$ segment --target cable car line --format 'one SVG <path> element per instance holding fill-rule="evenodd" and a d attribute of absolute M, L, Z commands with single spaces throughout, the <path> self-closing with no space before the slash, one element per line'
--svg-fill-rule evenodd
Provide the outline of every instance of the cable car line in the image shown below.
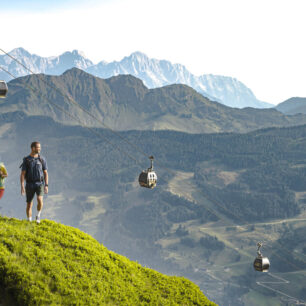
<path fill-rule="evenodd" d="M 57 88 L 45 81 L 41 79 L 44 83 L 50 86 L 58 92 L 64 97 L 68 98 L 68 100 L 81 109 L 91 117 L 102 124 L 104 126 L 138 151 L 147 157 L 148 156 L 144 151 L 140 149 L 122 136 L 117 132 L 112 129 L 103 122 L 97 118 L 83 107 L 76 102 L 73 98 L 68 95 L 64 94 Z M 106 138 L 99 133 L 98 133 L 91 128 L 85 125 L 80 119 L 75 117 L 57 105 L 49 101 L 49 103 L 53 105 L 61 111 L 62 111 L 68 116 L 72 118 L 78 122 L 84 127 L 88 129 L 104 139 L 110 144 L 118 150 L 121 151 L 120 148 L 114 145 Z M 216 204 L 224 210 L 228 211 L 232 215 L 236 217 L 241 220 L 242 220 L 239 216 L 218 203 L 210 199 L 208 200 L 214 204 Z M 1 51 L 21 65 L 27 70 L 34 74 L 32 71 L 19 61 L 6 52 L 0 48 Z M 124 152 L 128 156 L 132 159 L 138 164 L 138 162 L 135 158 Z M 173 169 L 168 169 L 162 166 L 161 167 L 170 172 L 174 173 Z M 6 72 L 14 78 L 17 78 L 10 73 L 4 69 L 0 67 L 4 71 Z M 208 210 L 215 213 L 215 211 L 209 208 L 205 207 Z M 247 223 L 243 219 L 244 225 L 250 225 Z M 25 85 L 32 90 L 34 89 L 27 85 Z M 197 185 L 197 189 L 202 193 L 202 192 Z M 188 184 L 193 187 L 195 185 Z M 208 198 L 206 194 L 204 197 Z M 236 225 L 232 222 L 236 226 Z"/>

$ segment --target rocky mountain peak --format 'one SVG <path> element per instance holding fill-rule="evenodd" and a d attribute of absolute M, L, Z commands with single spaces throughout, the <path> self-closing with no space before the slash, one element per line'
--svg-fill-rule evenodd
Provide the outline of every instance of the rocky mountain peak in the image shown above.
<path fill-rule="evenodd" d="M 272 105 L 258 100 L 251 90 L 241 82 L 234 78 L 214 75 L 209 75 L 195 76 L 184 66 L 180 64 L 172 64 L 171 62 L 164 60 L 151 59 L 144 53 L 137 51 L 124 58 L 119 62 L 115 61 L 110 63 L 100 62 L 96 65 L 84 56 L 83 52 L 76 50 L 70 52 L 66 52 L 59 56 L 50 58 L 44 58 L 31 54 L 22 48 L 17 48 L 10 53 L 25 64 L 36 73 L 42 73 L 54 75 L 60 75 L 66 70 L 75 67 L 85 70 L 85 71 L 101 78 L 109 78 L 121 74 L 130 74 L 141 79 L 148 88 L 154 88 L 172 84 L 185 84 L 193 88 L 205 97 L 231 107 L 239 107 L 237 108 L 250 107 L 261 108 L 272 107 Z M 0 62 L 4 67 L 17 76 L 22 76 L 29 73 L 22 67 L 20 67 L 8 57 L 5 55 L 0 57 Z M 0 71 L 0 78 L 7 80 L 11 79 L 5 73 Z"/>

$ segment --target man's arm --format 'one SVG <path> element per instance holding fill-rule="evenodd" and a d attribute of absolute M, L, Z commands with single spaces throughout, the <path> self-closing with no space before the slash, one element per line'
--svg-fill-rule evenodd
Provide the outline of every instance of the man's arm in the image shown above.
<path fill-rule="evenodd" d="M 25 193 L 25 189 L 24 185 L 25 175 L 26 171 L 21 171 L 20 179 L 21 189 L 21 194 L 24 195 Z"/>
<path fill-rule="evenodd" d="M 45 170 L 43 171 L 44 175 L 44 179 L 45 183 L 44 192 L 46 195 L 48 192 L 48 174 L 47 170 Z"/>

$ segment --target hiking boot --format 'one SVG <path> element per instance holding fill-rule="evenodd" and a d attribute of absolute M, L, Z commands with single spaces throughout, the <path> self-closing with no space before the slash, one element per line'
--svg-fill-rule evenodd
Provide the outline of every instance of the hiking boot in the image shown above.
<path fill-rule="evenodd" d="M 39 224 L 40 222 L 40 217 L 38 216 L 36 216 L 36 223 Z"/>

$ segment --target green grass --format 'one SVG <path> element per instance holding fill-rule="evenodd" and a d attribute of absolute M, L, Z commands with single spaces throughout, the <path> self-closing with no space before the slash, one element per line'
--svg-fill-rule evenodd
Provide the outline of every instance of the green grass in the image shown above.
<path fill-rule="evenodd" d="M 2 298 L 16 305 L 216 305 L 207 299 L 197 286 L 185 278 L 165 275 L 144 267 L 122 256 L 110 251 L 90 236 L 77 229 L 59 224 L 53 221 L 43 220 L 39 225 L 34 222 L 22 221 L 12 218 L 0 217 L 0 285 L 3 289 Z"/>

